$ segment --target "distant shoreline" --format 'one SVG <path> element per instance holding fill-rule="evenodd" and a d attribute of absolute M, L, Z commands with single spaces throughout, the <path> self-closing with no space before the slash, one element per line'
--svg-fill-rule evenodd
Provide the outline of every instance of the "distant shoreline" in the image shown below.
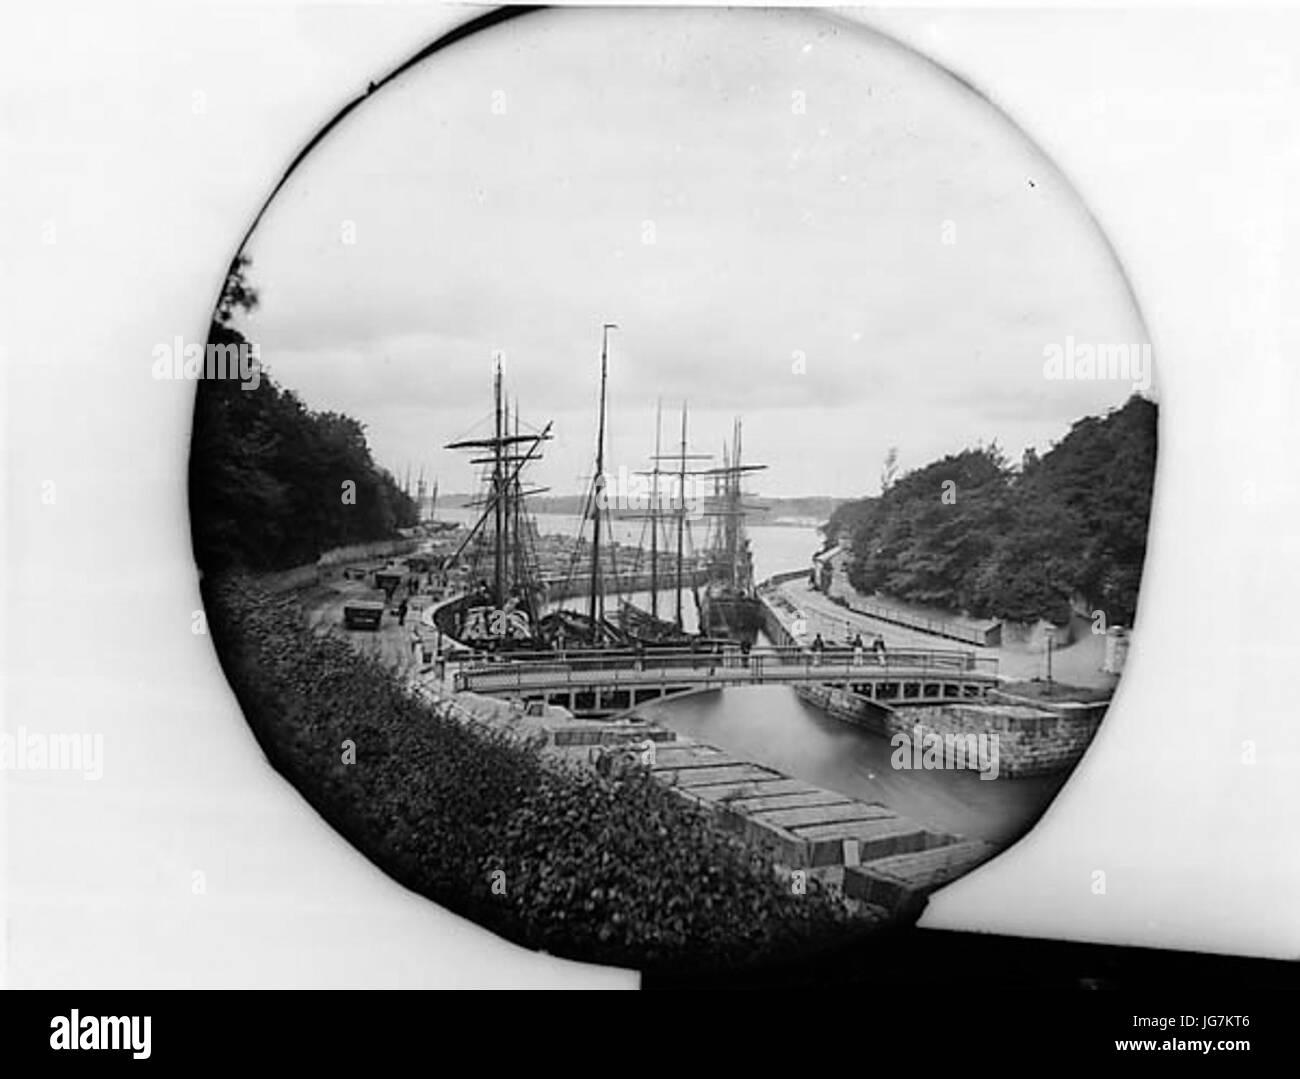
<path fill-rule="evenodd" d="M 816 529 L 820 529 L 828 522 L 824 519 L 791 517 L 784 517 L 770 520 L 755 521 L 748 527 L 794 527 Z"/>
<path fill-rule="evenodd" d="M 749 517 L 748 527 L 770 527 L 822 529 L 830 519 L 830 513 L 825 516 L 801 515 L 787 515 L 772 517 L 757 511 Z M 532 517 L 549 518 L 577 518 L 581 513 L 581 506 L 570 509 L 540 506 L 531 511 Z M 439 507 L 449 510 L 461 511 L 472 508 L 464 502 L 452 499 L 440 500 Z M 641 519 L 641 515 L 634 513 L 623 513 L 616 510 L 610 510 L 610 518 L 615 521 Z"/>

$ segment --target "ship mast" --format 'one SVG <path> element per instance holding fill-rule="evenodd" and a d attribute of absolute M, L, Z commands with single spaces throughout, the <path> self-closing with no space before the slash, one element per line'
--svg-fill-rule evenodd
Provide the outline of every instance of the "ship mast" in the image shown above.
<path fill-rule="evenodd" d="M 526 606 L 531 609 L 533 605 L 529 591 L 533 585 L 527 564 L 525 517 L 522 502 L 523 497 L 541 492 L 546 488 L 524 489 L 520 477 L 525 467 L 539 458 L 541 444 L 551 439 L 552 424 L 548 423 L 540 433 L 523 433 L 516 403 L 514 433 L 510 434 L 504 397 L 502 364 L 498 358 L 494 370 L 493 435 L 485 438 L 467 438 L 447 444 L 448 449 L 490 450 L 490 455 L 471 458 L 471 464 L 488 466 L 488 496 L 484 503 L 473 503 L 484 507 L 478 519 L 446 564 L 453 565 L 485 529 L 492 528 L 492 580 L 489 588 L 492 606 L 502 610 L 515 586 L 523 587 Z M 438 484 L 435 480 L 432 502 L 436 506 Z M 513 531 L 514 553 L 510 545 Z"/>
<path fill-rule="evenodd" d="M 730 510 L 731 487 L 729 473 L 732 463 L 728 444 L 724 439 L 721 454 L 722 471 L 714 477 L 714 505 Z M 730 559 L 732 552 L 731 548 L 730 517 L 724 515 L 719 521 L 714 537 L 714 552 L 720 549 L 724 558 Z M 734 584 L 734 569 L 731 573 L 731 578 Z"/>
<path fill-rule="evenodd" d="M 525 549 L 524 520 L 522 513 L 524 496 L 522 486 L 517 477 L 511 481 L 511 507 L 513 515 L 512 527 L 515 547 L 514 557 L 515 575 L 518 586 L 517 590 L 525 596 L 531 596 L 531 582 L 525 579 L 528 564 Z M 520 415 L 518 401 L 516 397 L 514 408 L 514 435 L 516 443 L 520 435 Z M 535 616 L 530 603 L 528 612 L 530 619 Z"/>
<path fill-rule="evenodd" d="M 605 496 L 604 453 L 608 356 L 608 331 L 617 328 L 617 324 L 607 323 L 602 326 L 601 379 L 597 446 L 592 510 L 593 530 L 593 539 L 589 604 L 589 615 L 593 637 L 593 644 L 597 642 L 600 622 L 604 609 L 604 597 L 600 574 L 601 521 Z"/>
<path fill-rule="evenodd" d="M 658 587 L 658 546 L 660 463 L 662 423 L 662 399 L 656 402 L 656 430 L 655 451 L 650 498 L 651 558 L 651 615 L 657 619 L 659 606 Z"/>
<path fill-rule="evenodd" d="M 495 436 L 493 442 L 493 497 L 495 509 L 494 550 L 494 606 L 499 609 L 504 605 L 505 515 L 503 445 L 502 365 L 499 357 L 495 364 L 494 394 Z"/>
<path fill-rule="evenodd" d="M 734 458 L 732 463 L 734 471 L 731 478 L 732 489 L 730 493 L 732 515 L 729 519 L 730 526 L 730 559 L 732 567 L 732 588 L 741 586 L 740 547 L 741 525 L 740 513 L 741 507 L 741 479 L 740 468 L 742 459 L 741 450 L 741 419 L 737 417 L 734 424 L 733 447 Z"/>
<path fill-rule="evenodd" d="M 679 631 L 683 629 L 682 590 L 682 569 L 686 506 L 685 490 L 687 451 L 687 403 L 683 401 L 681 413 L 681 427 L 679 465 L 679 474 L 676 546 L 676 568 L 675 623 Z"/>
<path fill-rule="evenodd" d="M 513 591 L 517 570 L 513 557 L 511 534 L 514 516 L 511 497 L 514 492 L 514 486 L 512 482 L 504 480 L 506 459 L 503 463 L 504 504 L 501 545 L 504 553 L 503 562 L 505 567 L 504 580 L 505 590 L 498 602 L 498 608 L 504 607 L 510 595 Z M 503 396 L 502 405 L 502 433 L 505 438 L 510 437 L 510 407 L 508 399 Z"/>
<path fill-rule="evenodd" d="M 747 474 L 765 469 L 766 465 L 744 464 L 742 456 L 742 423 L 738 417 L 734 422 L 730 447 L 724 442 L 721 467 L 708 472 L 714 479 L 713 508 L 705 515 L 717 519 L 711 533 L 710 575 L 713 580 L 735 591 L 746 592 L 752 587 L 752 576 L 744 524 L 745 515 L 763 507 L 746 505 L 742 481 Z"/>
<path fill-rule="evenodd" d="M 673 543 L 667 528 L 660 525 L 669 516 L 676 518 L 676 566 L 670 571 L 675 587 L 675 627 L 679 633 L 684 632 L 684 567 L 688 535 L 685 484 L 687 475 L 702 474 L 686 466 L 688 462 L 710 459 L 708 455 L 687 453 L 687 404 L 682 404 L 680 444 L 673 453 L 662 453 L 662 400 L 656 404 L 656 434 L 653 467 L 643 474 L 651 478 L 649 513 L 643 515 L 651 526 L 650 545 L 651 570 L 650 575 L 651 606 L 650 617 L 659 621 L 659 591 L 664 582 L 658 571 L 662 545 L 664 555 L 670 553 Z M 677 488 L 676 494 L 670 485 L 669 504 L 678 499 L 678 503 L 667 510 L 663 507 L 663 487 L 666 477 L 671 477 Z"/>

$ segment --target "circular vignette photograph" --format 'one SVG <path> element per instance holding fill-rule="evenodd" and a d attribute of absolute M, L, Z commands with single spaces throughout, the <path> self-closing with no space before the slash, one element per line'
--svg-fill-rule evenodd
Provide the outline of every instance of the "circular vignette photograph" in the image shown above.
<path fill-rule="evenodd" d="M 402 885 L 518 944 L 563 957 L 651 972 L 743 972 L 829 954 L 918 919 L 932 893 L 999 855 L 1039 820 L 1105 723 L 1140 625 L 1138 602 L 1155 474 L 1158 399 L 1148 332 L 1121 264 L 1079 193 L 1014 121 L 961 78 L 872 29 L 812 10 L 554 9 L 495 13 L 430 44 L 313 133 L 247 229 L 214 305 L 208 343 L 167 360 L 197 383 L 189 471 L 191 534 L 214 646 L 248 723 L 273 767 L 355 848 Z"/>

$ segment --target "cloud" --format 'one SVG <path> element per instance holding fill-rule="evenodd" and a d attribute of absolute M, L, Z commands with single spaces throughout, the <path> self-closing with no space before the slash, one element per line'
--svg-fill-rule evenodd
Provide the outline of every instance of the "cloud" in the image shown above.
<path fill-rule="evenodd" d="M 1051 340 L 1138 340 L 1142 325 L 1118 267 L 1088 214 L 1058 173 L 1003 116 L 963 86 L 885 40 L 807 12 L 552 10 L 489 31 L 434 58 L 356 112 L 309 160 L 271 208 L 250 249 L 263 301 L 252 328 L 279 377 L 314 405 L 353 412 L 388 453 L 420 459 L 487 411 L 490 356 L 504 350 L 511 385 L 529 415 L 562 418 L 584 432 L 554 447 L 559 474 L 581 473 L 595 393 L 601 322 L 615 320 L 610 387 L 612 427 L 644 425 L 655 399 L 691 400 L 710 443 L 720 442 L 734 413 L 753 414 L 754 446 L 765 444 L 756 419 L 781 426 L 766 445 L 807 461 L 790 475 L 833 477 L 845 454 L 877 452 L 860 434 L 868 422 L 891 428 L 892 441 L 937 448 L 979 429 L 986 440 L 1068 421 L 1124 400 L 1122 387 L 1044 385 L 1041 349 Z M 381 419 L 410 434 L 380 433 Z"/>

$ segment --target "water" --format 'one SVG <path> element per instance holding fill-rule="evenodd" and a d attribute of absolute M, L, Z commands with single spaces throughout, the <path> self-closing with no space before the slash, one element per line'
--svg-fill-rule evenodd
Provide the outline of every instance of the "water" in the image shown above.
<path fill-rule="evenodd" d="M 722 690 L 643 707 L 642 714 L 679 733 L 719 747 L 735 755 L 767 765 L 808 782 L 861 800 L 882 802 L 899 813 L 935 829 L 1001 844 L 1011 841 L 1032 826 L 1063 784 L 1067 774 L 1032 778 L 981 780 L 975 771 L 893 769 L 890 760 L 892 748 L 888 740 L 831 717 L 799 699 L 790 687 L 762 686 Z M 822 540 L 815 527 L 752 525 L 748 527 L 757 579 L 807 566 Z M 538 514 L 540 532 L 576 536 L 576 518 Z M 614 539 L 630 545 L 641 542 L 641 522 L 613 521 Z M 688 593 L 683 604 L 687 630 L 696 628 L 695 604 Z M 672 618 L 673 592 L 661 592 L 660 613 Z M 474 510 L 447 511 L 439 516 L 465 521 Z M 648 593 L 633 600 L 648 609 Z"/>
<path fill-rule="evenodd" d="M 799 699 L 790 687 L 754 686 L 697 694 L 639 709 L 641 714 L 686 736 L 723 748 L 739 757 L 767 765 L 812 784 L 859 799 L 884 803 L 900 814 L 938 830 L 1004 844 L 1022 834 L 1044 810 L 1067 776 L 982 780 L 975 771 L 896 770 L 891 765 L 890 741 L 831 717 Z"/>
<path fill-rule="evenodd" d="M 746 527 L 751 542 L 756 582 L 773 574 L 811 565 L 811 555 L 822 546 L 821 534 L 813 527 L 750 524 Z M 632 546 L 643 545 L 648 549 L 649 541 L 644 522 L 614 518 L 609 523 L 614 541 Z M 576 537 L 578 533 L 578 516 L 540 513 L 534 516 L 540 534 Z M 448 507 L 438 509 L 438 518 L 468 524 L 474 523 L 481 511 L 466 507 Z M 701 550 L 707 539 L 703 528 L 696 522 L 690 527 L 694 550 Z M 661 557 L 668 557 L 675 548 L 675 533 L 660 539 Z M 688 542 L 687 553 L 693 548 Z"/>

